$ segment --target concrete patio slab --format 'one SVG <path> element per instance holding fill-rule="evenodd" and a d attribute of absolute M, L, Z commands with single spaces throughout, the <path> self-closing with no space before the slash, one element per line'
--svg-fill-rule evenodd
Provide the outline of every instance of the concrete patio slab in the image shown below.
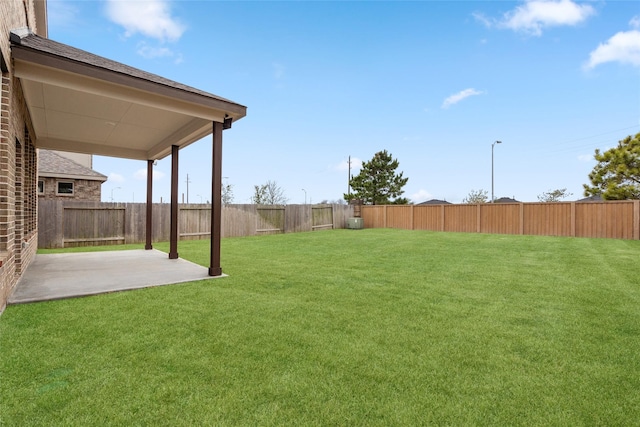
<path fill-rule="evenodd" d="M 18 283 L 7 303 L 12 304 L 52 300 L 143 288 L 214 278 L 208 275 L 208 269 L 183 259 L 169 259 L 166 253 L 155 250 L 126 250 L 120 251 L 51 254 L 38 254 Z"/>

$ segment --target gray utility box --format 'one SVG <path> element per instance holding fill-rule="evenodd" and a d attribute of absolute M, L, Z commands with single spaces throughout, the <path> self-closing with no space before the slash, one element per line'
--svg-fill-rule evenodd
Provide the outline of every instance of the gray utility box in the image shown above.
<path fill-rule="evenodd" d="M 364 223 L 362 218 L 348 218 L 347 223 L 347 228 L 350 229 L 363 229 L 364 227 Z"/>

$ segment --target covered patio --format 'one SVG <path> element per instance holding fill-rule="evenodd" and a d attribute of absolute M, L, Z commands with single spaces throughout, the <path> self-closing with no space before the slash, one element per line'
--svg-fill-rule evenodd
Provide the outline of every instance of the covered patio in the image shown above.
<path fill-rule="evenodd" d="M 47 254 L 38 254 L 21 279 L 9 299 L 8 304 L 17 304 L 86 296 L 128 290 L 187 282 L 212 278 L 207 274 L 209 269 L 180 258 L 168 260 L 165 253 L 157 250 L 140 250 Z"/>
<path fill-rule="evenodd" d="M 177 266 L 169 260 L 178 260 L 178 214 L 179 150 L 207 136 L 212 134 L 211 233 L 210 262 L 206 272 L 208 276 L 222 276 L 222 269 L 220 263 L 222 160 L 222 130 L 231 128 L 232 122 L 246 116 L 246 107 L 209 93 L 39 36 L 26 29 L 13 30 L 10 36 L 15 75 L 20 81 L 35 133 L 31 136 L 37 148 L 109 156 L 146 161 L 147 168 L 146 250 L 152 252 L 152 223 L 153 167 L 156 160 L 171 156 L 171 204 L 170 247 L 166 266 Z M 140 264 L 136 268 L 150 274 L 158 268 L 158 264 Z M 127 257 L 143 259 L 141 252 L 126 251 Z M 37 267 L 38 258 L 31 269 Z"/>

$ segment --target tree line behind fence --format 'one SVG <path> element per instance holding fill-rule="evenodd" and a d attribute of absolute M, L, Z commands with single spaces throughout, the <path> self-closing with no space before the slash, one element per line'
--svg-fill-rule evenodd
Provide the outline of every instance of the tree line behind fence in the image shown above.
<path fill-rule="evenodd" d="M 38 200 L 38 248 L 53 248 L 133 243 L 144 243 L 146 239 L 146 203 L 111 203 L 50 200 Z M 293 205 L 271 206 L 247 204 L 245 205 L 227 205 L 222 208 L 221 229 L 221 237 L 233 237 L 345 228 L 348 218 L 353 216 L 353 207 L 346 205 Z M 201 239 L 210 239 L 211 205 L 201 204 L 181 204 L 179 208 L 178 221 L 178 232 L 180 240 Z M 152 204 L 152 241 L 169 241 L 170 227 L 170 204 Z"/>
<path fill-rule="evenodd" d="M 534 203 L 437 205 L 399 205 L 362 206 L 362 216 L 365 228 L 393 228 L 438 231 L 557 236 L 628 239 L 640 240 L 640 199 L 627 201 Z"/>

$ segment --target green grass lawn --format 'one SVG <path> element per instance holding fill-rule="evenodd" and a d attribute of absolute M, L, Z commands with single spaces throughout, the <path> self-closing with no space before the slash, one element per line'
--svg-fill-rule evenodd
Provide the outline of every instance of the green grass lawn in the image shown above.
<path fill-rule="evenodd" d="M 222 264 L 227 278 L 53 302 L 9 306 L 0 318 L 0 425 L 414 425 L 640 425 L 640 241 L 473 234 L 367 229 L 222 239 Z M 208 262 L 208 241 L 180 241 L 179 256 L 206 266 Z"/>

